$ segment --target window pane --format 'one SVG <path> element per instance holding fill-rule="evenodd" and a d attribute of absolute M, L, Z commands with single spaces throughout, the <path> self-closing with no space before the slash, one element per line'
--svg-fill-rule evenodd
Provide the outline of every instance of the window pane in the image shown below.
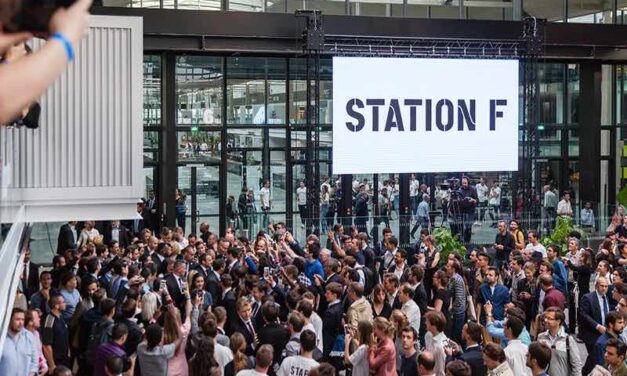
<path fill-rule="evenodd" d="M 157 126 L 161 124 L 161 61 L 159 56 L 155 55 L 145 55 L 143 64 L 144 76 L 143 84 L 144 90 L 144 126 Z"/>
<path fill-rule="evenodd" d="M 229 129 L 227 137 L 227 149 L 238 148 L 263 148 L 263 135 L 261 129 Z"/>
<path fill-rule="evenodd" d="M 199 124 L 204 125 L 222 125 L 222 79 L 223 81 L 221 58 L 208 56 L 179 56 L 177 60 L 176 74 L 177 88 L 177 104 L 178 108 L 177 121 L 179 125 Z"/>
<path fill-rule="evenodd" d="M 543 157 L 554 156 L 561 156 L 561 136 L 562 132 L 561 130 L 552 128 L 553 129 L 546 129 L 542 131 L 538 131 L 539 139 L 539 156 Z"/>
<path fill-rule="evenodd" d="M 264 11 L 264 0 L 228 0 L 228 10 L 235 11 L 260 12 Z"/>
<path fill-rule="evenodd" d="M 269 80 L 267 85 L 268 91 L 268 109 L 267 124 L 286 124 L 286 84 L 285 80 Z"/>
<path fill-rule="evenodd" d="M 265 104 L 265 80 L 245 80 L 227 79 L 227 124 L 255 124 L 257 125 L 266 123 Z"/>
<path fill-rule="evenodd" d="M 178 160 L 185 162 L 220 162 L 221 138 L 220 132 L 209 132 L 201 131 L 199 132 L 177 132 L 178 138 Z"/>
<path fill-rule="evenodd" d="M 579 106 L 579 82 L 580 78 L 579 73 L 579 64 L 569 64 L 567 73 L 568 77 L 568 100 L 567 104 L 568 108 L 568 117 L 567 122 L 570 124 L 578 124 L 579 122 L 578 114 Z"/>
<path fill-rule="evenodd" d="M 155 173 L 156 167 L 145 167 L 143 168 L 143 172 L 145 183 L 145 188 L 144 197 L 147 198 L 149 197 L 149 192 L 155 189 Z"/>
<path fill-rule="evenodd" d="M 272 151 L 270 157 L 270 175 L 272 206 L 272 212 L 284 212 L 286 207 L 286 175 L 285 151 Z"/>
<path fill-rule="evenodd" d="M 540 122 L 547 124 L 564 124 L 563 109 L 564 77 L 563 79 L 564 68 L 564 64 L 544 64 L 540 66 L 539 74 L 540 82 Z"/>

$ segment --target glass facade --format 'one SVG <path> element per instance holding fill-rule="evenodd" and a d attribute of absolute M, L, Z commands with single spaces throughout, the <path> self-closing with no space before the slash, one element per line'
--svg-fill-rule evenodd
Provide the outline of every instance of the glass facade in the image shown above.
<path fill-rule="evenodd" d="M 428 0 L 379 0 L 375 1 L 343 0 L 178 0 L 104 0 L 104 6 L 205 10 L 220 10 L 254 12 L 291 13 L 300 9 L 317 9 L 328 15 L 345 15 L 453 19 L 498 20 L 516 20 L 528 15 L 556 22 L 623 24 L 627 22 L 627 0 L 608 1 L 604 0 L 507 0 L 444 0 L 440 1 Z"/>
<path fill-rule="evenodd" d="M 268 221 L 291 221 L 298 236 L 305 234 L 296 194 L 300 182 L 307 181 L 306 146 L 307 142 L 306 117 L 307 84 L 304 59 L 271 57 L 235 57 L 180 55 L 175 58 L 176 79 L 174 87 L 177 113 L 175 127 L 177 147 L 177 186 L 188 195 L 188 226 L 208 221 L 215 230 L 228 223 L 220 223 L 220 205 L 224 205 L 230 195 L 237 202 L 243 192 L 251 190 L 256 200 L 265 181 L 269 182 L 271 205 L 267 218 L 253 218 L 258 229 Z M 541 185 L 552 183 L 560 189 L 570 188 L 575 192 L 574 207 L 582 207 L 578 194 L 580 146 L 580 129 L 578 116 L 580 68 L 579 64 L 545 63 L 540 66 L 540 102 L 539 153 L 534 162 Z M 603 108 L 601 142 L 601 185 L 606 188 L 598 204 L 599 216 L 609 214 L 607 188 L 612 185 L 617 189 L 627 174 L 621 167 L 624 163 L 623 147 L 627 132 L 627 105 L 624 99 L 627 88 L 627 69 L 623 66 L 603 66 Z M 160 120 L 162 59 L 156 55 L 146 55 L 144 61 L 145 80 L 144 125 L 145 176 L 148 190 L 155 188 L 160 162 L 160 139 L 168 128 Z M 321 177 L 332 175 L 332 68 L 330 58 L 321 61 L 320 102 L 320 165 Z M 511 172 L 470 173 L 473 182 L 485 177 L 488 183 L 499 181 L 502 190 L 501 211 L 514 218 L 521 203 L 515 192 L 520 176 Z M 367 185 L 373 193 L 386 181 L 399 179 L 398 175 L 381 174 L 377 175 L 354 175 L 353 180 Z M 436 187 L 455 174 L 417 174 L 418 180 Z M 398 201 L 395 201 L 390 227 L 399 229 Z M 371 227 L 377 212 L 371 199 L 369 223 Z M 224 188 L 220 189 L 220 177 L 226 178 Z M 194 200 L 195 214 L 189 209 Z M 332 182 L 339 178 L 333 175 Z"/>

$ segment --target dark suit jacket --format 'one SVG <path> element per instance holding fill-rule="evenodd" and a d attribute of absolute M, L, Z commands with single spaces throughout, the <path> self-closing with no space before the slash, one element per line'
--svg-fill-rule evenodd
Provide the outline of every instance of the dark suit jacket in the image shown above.
<path fill-rule="evenodd" d="M 470 365 L 471 369 L 471 376 L 484 376 L 488 373 L 482 357 L 483 353 L 483 349 L 480 345 L 469 349 L 465 352 L 459 356 L 459 359 L 464 361 Z"/>
<path fill-rule="evenodd" d="M 226 327 L 228 328 L 229 326 L 234 320 L 239 318 L 236 312 L 236 300 L 235 291 L 232 289 L 226 293 L 223 298 L 220 294 L 219 305 L 224 307 L 227 313 L 227 320 Z"/>
<path fill-rule="evenodd" d="M 30 297 L 39 290 L 39 265 L 29 261 L 28 280 L 26 281 L 22 281 L 23 285 L 21 286 L 24 291 L 23 292 L 27 299 L 30 300 Z"/>
<path fill-rule="evenodd" d="M 130 235 L 133 236 L 139 236 L 141 232 L 145 227 L 145 221 L 141 218 L 138 222 L 138 228 L 134 229 L 135 222 L 134 220 L 130 220 L 122 221 L 121 224 L 128 229 Z"/>
<path fill-rule="evenodd" d="M 334 282 L 342 284 L 341 278 L 339 274 L 336 273 L 329 277 L 328 277 L 326 281 L 318 287 L 316 287 L 318 295 L 320 296 L 318 312 L 321 316 L 325 311 L 327 307 L 328 303 L 325 297 L 325 291 L 326 287 L 329 283 Z"/>
<path fill-rule="evenodd" d="M 327 358 L 332 349 L 337 336 L 340 332 L 341 323 L 343 312 L 341 303 L 337 304 L 334 304 L 327 308 L 322 318 L 323 322 L 323 354 Z"/>
<path fill-rule="evenodd" d="M 239 316 L 235 313 L 233 313 L 233 318 L 230 323 L 226 328 L 226 334 L 230 337 L 233 333 L 237 332 L 241 333 L 244 337 L 247 345 L 246 350 L 246 356 L 253 356 L 255 355 L 253 346 L 254 342 L 254 337 L 252 333 L 248 329 L 245 324 Z M 257 331 L 254 321 L 252 321 L 253 328 Z"/>
<path fill-rule="evenodd" d="M 218 300 L 221 295 L 220 280 L 218 276 L 214 273 L 212 269 L 209 269 L 205 272 L 202 267 L 199 263 L 195 268 L 201 276 L 202 275 L 205 282 L 205 290 L 211 293 L 214 303 L 218 301 Z"/>
<path fill-rule="evenodd" d="M 278 323 L 268 323 L 260 329 L 257 333 L 258 334 L 259 346 L 264 344 L 268 344 L 272 345 L 275 350 L 273 357 L 275 363 L 279 363 L 281 359 L 282 351 L 285 347 L 290 338 L 289 333 L 287 329 Z"/>
<path fill-rule="evenodd" d="M 600 335 L 596 328 L 597 325 L 602 325 L 602 315 L 600 306 L 597 298 L 596 291 L 592 291 L 582 297 L 580 301 L 578 318 L 579 332 L 579 336 L 586 344 L 592 347 Z"/>
<path fill-rule="evenodd" d="M 120 322 L 125 324 L 128 329 L 128 336 L 126 341 L 124 345 L 124 349 L 127 355 L 130 356 L 136 352 L 137 346 L 142 342 L 143 336 L 141 329 L 135 321 L 127 319 L 122 319 Z"/>
<path fill-rule="evenodd" d="M 178 277 L 173 274 L 166 276 L 166 284 L 168 291 L 174 302 L 177 307 L 182 307 L 185 302 L 185 297 L 181 290 L 180 285 L 178 281 Z"/>
<path fill-rule="evenodd" d="M 75 242 L 73 236 L 72 231 L 68 223 L 62 225 L 60 229 L 58 237 L 57 254 L 62 254 L 68 249 L 77 249 L 77 243 L 79 235 L 80 237 L 80 232 L 76 226 L 77 236 L 76 240 Z"/>
<path fill-rule="evenodd" d="M 119 227 L 119 240 L 118 242 L 121 248 L 127 248 L 130 244 L 130 238 L 128 229 L 125 226 L 121 225 Z M 103 234 L 103 240 L 105 245 L 109 245 L 112 240 L 112 228 L 109 222 L 105 227 Z"/>

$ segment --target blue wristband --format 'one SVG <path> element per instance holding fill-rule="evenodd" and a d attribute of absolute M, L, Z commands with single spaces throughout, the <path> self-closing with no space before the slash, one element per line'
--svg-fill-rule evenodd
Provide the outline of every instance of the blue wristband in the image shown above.
<path fill-rule="evenodd" d="M 74 60 L 74 50 L 72 44 L 66 36 L 62 34 L 57 32 L 57 33 L 52 34 L 49 39 L 54 39 L 58 40 L 62 44 L 65 49 L 68 61 L 70 62 Z"/>

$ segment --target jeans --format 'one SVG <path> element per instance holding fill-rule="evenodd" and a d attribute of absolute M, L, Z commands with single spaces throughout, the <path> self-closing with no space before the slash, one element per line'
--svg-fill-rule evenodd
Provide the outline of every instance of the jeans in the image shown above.
<path fill-rule="evenodd" d="M 449 327 L 450 331 L 448 337 L 457 343 L 461 345 L 461 333 L 464 326 L 466 322 L 466 311 L 455 314 L 451 313 L 450 321 L 451 323 Z"/>
<path fill-rule="evenodd" d="M 321 224 L 321 230 L 326 233 L 328 227 L 327 218 L 329 208 L 329 204 L 322 204 L 321 207 L 321 212 L 320 216 Z"/>
<path fill-rule="evenodd" d="M 298 207 L 301 220 L 301 222 L 304 226 L 306 223 L 306 219 L 308 219 L 307 205 L 300 205 L 299 203 Z"/>

